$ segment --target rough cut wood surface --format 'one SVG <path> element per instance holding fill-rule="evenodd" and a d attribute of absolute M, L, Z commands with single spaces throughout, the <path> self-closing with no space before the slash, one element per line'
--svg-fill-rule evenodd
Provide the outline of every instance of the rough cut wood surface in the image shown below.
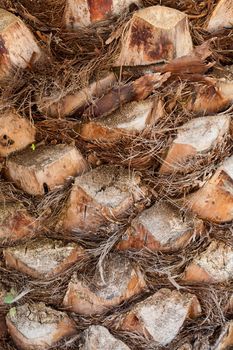
<path fill-rule="evenodd" d="M 0 243 L 8 243 L 12 242 L 17 241 L 23 238 L 30 238 L 35 233 L 38 226 L 36 219 L 31 216 L 27 211 L 20 203 L 8 201 L 2 201 L 0 204 Z"/>
<path fill-rule="evenodd" d="M 116 77 L 114 73 L 109 73 L 100 79 L 92 83 L 88 86 L 76 92 L 62 96 L 58 92 L 57 96 L 52 95 L 48 97 L 43 96 L 39 96 L 37 102 L 38 107 L 41 112 L 49 117 L 56 118 L 63 118 L 73 114 L 73 113 L 81 111 L 87 106 L 88 102 L 100 97 L 108 92 L 111 87 L 116 83 Z"/>
<path fill-rule="evenodd" d="M 233 65 L 233 0 L 0 0 L 0 350 L 230 350 L 233 346 Z"/>
<path fill-rule="evenodd" d="M 197 214 L 200 218 L 205 219 L 219 223 L 228 222 L 232 221 L 233 217 L 233 156 L 231 156 L 223 162 L 223 163 L 213 176 L 206 182 L 202 188 L 190 195 L 185 199 L 185 203 L 193 212 Z"/>
<path fill-rule="evenodd" d="M 170 204 L 165 201 L 160 201 L 148 209 L 145 210 L 134 219 L 132 220 L 131 225 L 124 234 L 122 239 L 116 247 L 121 250 L 132 249 L 141 249 L 144 247 L 154 251 L 173 251 L 185 247 L 190 241 L 194 237 L 200 234 L 203 228 L 203 224 L 200 220 L 196 220 L 193 216 L 186 212 L 185 216 L 182 216 L 182 213 L 179 208 Z"/>
<path fill-rule="evenodd" d="M 107 19 L 111 16 L 115 15 L 119 15 L 123 13 L 128 11 L 129 7 L 133 4 L 140 5 L 142 1 L 138 0 L 66 0 L 66 7 L 64 13 L 64 22 L 67 29 L 75 30 L 83 26 L 88 26 L 92 23 Z"/>
<path fill-rule="evenodd" d="M 104 313 L 109 309 L 122 303 L 141 292 L 147 287 L 143 276 L 138 267 L 133 265 L 127 258 L 119 255 L 114 255 L 104 261 L 102 275 L 101 271 L 97 270 L 94 276 L 88 279 L 84 277 L 74 275 L 68 287 L 63 303 L 67 310 L 75 312 L 84 315 L 92 315 Z"/>
<path fill-rule="evenodd" d="M 143 184 L 139 175 L 133 173 L 131 174 L 125 169 L 112 166 L 107 166 L 103 165 L 92 170 L 82 175 L 77 177 L 74 184 L 69 198 L 63 209 L 60 219 L 57 225 L 57 229 L 61 229 L 67 231 L 73 230 L 78 232 L 83 231 L 96 230 L 100 225 L 117 220 L 118 218 L 127 216 L 129 211 L 133 209 L 134 205 L 141 200 L 147 195 L 147 190 Z"/>
<path fill-rule="evenodd" d="M 182 126 L 178 131 L 177 137 L 174 140 L 162 165 L 160 169 L 160 173 L 171 173 L 174 171 L 185 171 L 188 167 L 188 161 L 193 157 L 209 152 L 222 142 L 225 136 L 229 133 L 230 129 L 231 115 L 223 115 L 203 117 L 193 119 Z"/>
<path fill-rule="evenodd" d="M 84 256 L 84 249 L 80 246 L 74 243 L 66 243 L 62 241 L 46 239 L 40 239 L 26 243 L 25 244 L 7 248 L 3 252 L 6 265 L 9 267 L 36 278 L 45 279 L 54 277 L 57 275 L 62 273 Z"/>
<path fill-rule="evenodd" d="M 189 29 L 188 18 L 184 13 L 168 7 L 158 5 L 142 9 L 135 13 L 125 34 L 122 41 L 122 46 L 120 55 L 116 63 L 119 66 L 126 66 L 145 65 L 155 63 L 161 61 L 169 61 L 177 57 L 188 55 L 193 50 L 192 41 Z"/>
<path fill-rule="evenodd" d="M 33 35 L 24 23 L 17 17 L 11 13 L 6 11 L 1 8 L 0 11 L 0 52 L 1 56 L 0 69 L 0 79 L 1 79 L 9 75 L 10 71 L 15 68 L 25 68 L 36 62 L 41 56 L 41 51 Z"/>
<path fill-rule="evenodd" d="M 83 338 L 83 343 L 81 346 L 80 350 L 130 350 L 130 348 L 120 340 L 114 337 L 105 327 L 96 325 L 96 326 L 93 325 L 88 328 L 84 331 Z"/>
<path fill-rule="evenodd" d="M 18 349 L 23 350 L 45 350 L 50 348 L 53 346 L 64 337 L 74 335 L 76 332 L 74 322 L 63 312 L 54 310 L 42 303 L 36 304 L 25 304 L 12 309 L 8 312 L 6 320 L 8 329 Z"/>
<path fill-rule="evenodd" d="M 215 114 L 221 112 L 225 110 L 232 104 L 233 100 L 233 83 L 232 79 L 222 78 L 221 79 L 206 77 L 204 83 L 205 84 L 198 84 L 194 87 L 195 91 L 194 97 L 192 95 L 189 102 L 187 105 L 187 109 L 192 112 L 196 113 L 200 115 L 204 114 L 206 115 L 211 114 Z"/>
<path fill-rule="evenodd" d="M 28 120 L 20 116 L 14 111 L 6 111 L 5 113 L 1 114 L 0 119 L 0 156 L 5 157 L 9 155 L 13 152 L 18 151 L 26 147 L 31 144 L 35 141 L 35 132 L 36 134 L 35 128 Z"/>
<path fill-rule="evenodd" d="M 106 117 L 98 118 L 94 120 L 84 124 L 81 127 L 80 134 L 83 139 L 90 141 L 103 141 L 108 142 L 120 140 L 124 136 L 129 135 L 133 136 L 136 132 L 141 132 L 147 128 L 153 126 L 163 115 L 163 108 L 162 101 L 153 99 L 146 99 L 148 100 L 129 103 L 124 106 L 119 110 L 113 113 Z"/>
<path fill-rule="evenodd" d="M 201 307 L 197 298 L 195 295 L 188 293 L 181 293 L 175 290 L 173 291 L 163 288 L 150 297 L 135 305 L 125 316 L 120 327 L 125 330 L 130 331 L 137 332 L 147 338 L 152 339 L 160 345 L 164 346 L 170 343 L 176 336 L 187 318 L 194 318 L 200 316 L 201 312 Z"/>
<path fill-rule="evenodd" d="M 87 164 L 79 150 L 72 146 L 64 145 L 51 145 L 47 147 L 45 146 L 38 147 L 34 150 L 29 148 L 9 158 L 6 164 L 6 176 L 14 182 L 19 187 L 31 195 L 42 195 L 63 185 L 70 178 L 82 173 L 87 169 Z"/>
<path fill-rule="evenodd" d="M 229 245 L 227 245 L 219 241 L 214 240 L 205 251 L 195 258 L 191 264 L 187 267 L 185 272 L 184 279 L 185 281 L 194 282 L 204 282 L 219 283 L 227 281 L 233 278 L 233 248 Z"/>
<path fill-rule="evenodd" d="M 167 81 L 170 77 L 170 73 L 161 74 L 159 73 L 155 73 L 153 74 L 147 74 L 131 82 L 115 87 L 108 93 L 102 97 L 84 111 L 83 117 L 88 118 L 97 118 L 106 116 L 110 114 L 120 108 L 125 104 L 134 101 L 140 101 L 146 99 L 153 92 Z"/>
<path fill-rule="evenodd" d="M 215 8 L 211 15 L 207 26 L 207 30 L 210 32 L 214 32 L 225 28 L 232 28 L 233 7 L 233 1 L 231 0 L 219 0 L 216 7 Z"/>

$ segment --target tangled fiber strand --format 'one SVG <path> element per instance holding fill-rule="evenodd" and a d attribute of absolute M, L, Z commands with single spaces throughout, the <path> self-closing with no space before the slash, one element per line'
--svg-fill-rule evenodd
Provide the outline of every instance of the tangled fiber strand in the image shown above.
<path fill-rule="evenodd" d="M 62 310 L 62 301 L 72 274 L 76 272 L 90 276 L 112 252 L 133 218 L 145 207 L 157 200 L 165 199 L 173 203 L 202 186 L 204 182 L 210 178 L 224 159 L 232 154 L 232 134 L 208 154 L 190 159 L 186 168 L 169 176 L 159 174 L 159 168 L 180 127 L 185 123 L 198 116 L 187 109 L 187 103 L 192 98 L 195 85 L 202 82 L 192 82 L 180 75 L 171 80 L 153 95 L 162 97 L 166 114 L 151 128 L 133 138 L 126 135 L 117 143 L 84 142 L 79 135 L 76 120 L 49 119 L 38 109 L 37 102 L 41 96 L 64 96 L 79 90 L 109 71 L 118 54 L 122 33 L 132 13 L 108 20 L 79 30 L 75 33 L 67 31 L 61 26 L 61 15 L 65 4 L 64 0 L 51 0 L 47 8 L 41 11 L 41 2 L 26 0 L 15 1 L 9 0 L 0 0 L 0 6 L 9 10 L 24 20 L 31 29 L 42 47 L 46 61 L 24 71 L 16 71 L 13 79 L 6 81 L 4 86 L 0 88 L 0 101 L 4 101 L 6 108 L 14 107 L 19 113 L 33 121 L 37 128 L 37 144 L 51 144 L 62 143 L 75 144 L 85 156 L 93 167 L 102 163 L 111 163 L 138 170 L 144 181 L 150 188 L 150 195 L 147 202 L 127 213 L 129 217 L 115 222 L 110 221 L 95 233 L 72 232 L 69 236 L 59 232 L 54 232 L 54 228 L 71 190 L 72 180 L 62 189 L 37 198 L 27 195 L 12 184 L 1 179 L 1 197 L 24 204 L 27 209 L 39 222 L 43 222 L 42 236 L 71 241 L 81 244 L 86 250 L 87 256 L 64 273 L 53 279 L 45 281 L 34 279 L 16 271 L 6 268 L 2 253 L 5 244 L 1 245 L 0 273 L 2 283 L 8 291 L 13 289 L 19 293 L 28 292 L 14 306 L 29 302 L 42 301 L 58 310 Z M 78 335 L 55 346 L 54 350 L 69 349 L 77 349 L 80 344 L 80 333 L 91 324 L 100 324 L 108 327 L 115 336 L 123 340 L 132 350 L 177 349 L 186 342 L 192 344 L 194 350 L 200 350 L 203 344 L 213 344 L 221 327 L 227 320 L 232 319 L 232 312 L 227 309 L 233 286 L 232 282 L 213 285 L 183 283 L 182 277 L 186 267 L 192 260 L 207 248 L 212 239 L 217 239 L 233 246 L 232 235 L 232 224 L 217 225 L 205 221 L 205 234 L 192 240 L 185 250 L 179 250 L 173 253 L 152 252 L 146 249 L 121 253 L 139 266 L 144 273 L 148 288 L 144 293 L 101 315 L 86 317 L 68 313 L 76 323 Z M 118 327 L 122 317 L 132 306 L 148 297 L 162 287 L 166 287 L 196 294 L 201 303 L 203 315 L 195 321 L 187 321 L 176 339 L 166 347 L 161 347 L 137 334 L 120 331 Z M 195 45 L 199 45 L 210 38 L 215 37 L 211 47 L 213 52 L 212 57 L 207 61 L 215 64 L 209 75 L 216 68 L 221 70 L 226 65 L 232 63 L 233 30 L 228 28 L 212 34 L 205 32 L 206 24 L 217 1 L 203 1 L 143 0 L 144 6 L 161 5 L 173 7 L 186 13 L 189 17 L 192 38 Z M 9 350 L 17 350 L 11 339 L 8 337 L 0 342 L 0 349 Z M 11 305 L 0 306 L 0 311 L 5 314 Z M 126 78 L 135 79 L 135 74 Z"/>
<path fill-rule="evenodd" d="M 85 86 L 105 72 L 109 70 L 118 52 L 118 44 L 117 40 L 113 40 L 109 45 L 104 45 L 112 32 L 121 32 L 129 16 L 125 15 L 115 20 L 111 19 L 88 28 L 81 28 L 76 33 L 67 31 L 62 28 L 40 28 L 40 23 L 42 19 L 48 23 L 52 11 L 60 22 L 63 9 L 59 1 L 51 2 L 50 9 L 41 11 L 39 7 L 43 5 L 39 2 L 36 5 L 30 1 L 14 2 L 3 0 L 0 5 L 9 10 L 23 19 L 31 29 L 37 39 L 38 39 L 44 53 L 43 63 L 39 63 L 23 72 L 19 71 L 15 72 L 13 79 L 7 79 L 0 89 L 0 100 L 16 109 L 28 117 L 36 117 L 41 115 L 37 108 L 37 101 L 40 96 L 62 96 L 76 91 Z M 29 11 L 35 11 L 32 16 Z M 60 11 L 53 11 L 57 7 Z M 39 19 L 41 15 L 43 18 Z"/>
<path fill-rule="evenodd" d="M 145 178 L 145 182 L 149 184 L 152 189 L 157 192 L 159 197 L 172 198 L 176 198 L 183 197 L 192 192 L 199 189 L 212 176 L 223 161 L 225 159 L 232 154 L 232 147 L 231 140 L 230 138 L 212 150 L 210 154 L 206 155 L 203 155 L 191 158 L 189 162 L 184 166 L 183 172 L 175 172 L 170 175 L 158 174 L 154 176 L 156 174 L 151 173 Z"/>

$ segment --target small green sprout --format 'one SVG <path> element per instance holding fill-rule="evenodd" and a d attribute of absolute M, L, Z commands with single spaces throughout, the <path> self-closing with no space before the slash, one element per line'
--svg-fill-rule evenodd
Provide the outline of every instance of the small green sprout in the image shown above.
<path fill-rule="evenodd" d="M 36 147 L 37 146 L 33 143 L 31 146 L 32 151 L 35 151 Z"/>
<path fill-rule="evenodd" d="M 14 289 L 11 289 L 10 292 L 8 292 L 4 298 L 4 303 L 7 304 L 11 304 L 13 303 L 16 296 L 16 293 Z"/>

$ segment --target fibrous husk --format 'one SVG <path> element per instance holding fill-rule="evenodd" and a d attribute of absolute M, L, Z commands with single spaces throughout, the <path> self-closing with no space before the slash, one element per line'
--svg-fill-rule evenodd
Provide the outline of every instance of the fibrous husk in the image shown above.
<path fill-rule="evenodd" d="M 29 67 L 34 64 L 40 59 L 42 55 L 41 50 L 36 40 L 31 32 L 24 23 L 23 21 L 11 13 L 1 8 L 0 11 L 0 37 L 1 49 L 0 72 L 0 79 L 3 81 L 17 69 L 24 69 Z M 15 45 L 15 38 L 17 38 L 17 45 Z"/>
<path fill-rule="evenodd" d="M 86 161 L 82 155 L 76 147 L 61 144 L 59 145 L 42 146 L 35 149 L 29 148 L 8 158 L 6 165 L 6 174 L 7 178 L 12 180 L 19 187 L 28 193 L 34 195 L 42 195 L 48 191 L 56 189 L 56 187 L 64 185 L 68 179 L 84 172 L 89 168 Z"/>
<path fill-rule="evenodd" d="M 125 30 L 122 40 L 122 46 L 120 55 L 115 65 L 120 66 L 130 66 L 147 65 L 153 63 L 164 61 L 169 61 L 177 57 L 184 56 L 192 51 L 192 40 L 189 31 L 187 16 L 183 13 L 171 8 L 163 6 L 154 6 L 136 11 Z"/>
<path fill-rule="evenodd" d="M 174 200 L 199 189 L 216 171 L 224 159 L 232 154 L 232 133 L 212 152 L 191 160 L 190 172 L 168 175 L 162 175 L 157 172 L 180 127 L 197 116 L 194 111 L 186 109 L 190 98 L 196 96 L 196 87 L 203 84 L 203 91 L 209 87 L 206 81 L 207 73 L 215 80 L 214 84 L 216 97 L 216 78 L 212 66 L 224 72 L 232 60 L 233 29 L 223 29 L 210 35 L 204 28 L 218 1 L 189 0 L 185 1 L 163 0 L 162 5 L 175 8 L 186 13 L 189 19 L 192 38 L 194 45 L 199 45 L 210 38 L 217 37 L 211 44 L 212 54 L 203 61 L 185 57 L 163 68 L 173 72 L 173 78 L 155 91 L 155 97 L 163 97 L 165 114 L 151 129 L 131 137 L 125 137 L 111 145 L 97 142 L 85 142 L 79 138 L 76 120 L 52 120 L 36 109 L 36 96 L 51 96 L 58 91 L 58 95 L 65 96 L 81 90 L 100 78 L 99 73 L 108 71 L 118 55 L 119 43 L 124 26 L 132 15 L 125 14 L 114 21 L 112 19 L 72 33 L 59 29 L 63 10 L 61 2 L 52 0 L 44 6 L 44 2 L 25 0 L 18 1 L 0 0 L 1 5 L 23 19 L 40 43 L 50 54 L 49 65 L 38 65 L 16 75 L 0 91 L 1 99 L 10 107 L 15 107 L 20 114 L 30 120 L 34 119 L 37 130 L 36 142 L 42 142 L 46 144 L 67 143 L 75 143 L 94 167 L 103 163 L 120 165 L 131 171 L 136 168 L 144 180 L 149 185 L 153 203 L 157 200 L 165 199 L 174 204 Z M 116 331 L 116 318 L 133 308 L 136 303 L 155 293 L 160 287 L 183 290 L 196 295 L 201 303 L 203 314 L 198 320 L 188 320 L 179 334 L 168 347 L 175 350 L 185 343 L 192 344 L 192 350 L 205 350 L 214 344 L 218 337 L 218 332 L 224 323 L 232 317 L 232 313 L 224 311 L 232 293 L 232 281 L 228 281 L 223 284 L 191 284 L 182 282 L 181 277 L 187 265 L 205 250 L 213 238 L 232 245 L 232 223 L 216 224 L 204 221 L 204 234 L 193 241 L 183 250 L 179 250 L 174 253 L 151 252 L 145 249 L 139 252 L 124 252 L 125 255 L 140 265 L 144 272 L 149 288 L 148 293 L 139 296 L 105 315 L 96 317 L 84 317 L 69 315 L 74 319 L 79 334 L 93 324 L 99 324 L 107 327 L 114 336 L 122 340 L 133 350 L 155 350 L 158 345 L 134 333 Z M 81 243 L 90 250 L 90 259 L 83 264 L 79 263 L 55 279 L 45 282 L 39 282 L 19 272 L 5 268 L 1 258 L 0 270 L 1 278 L 8 290 L 15 289 L 20 297 L 21 292 L 27 293 L 16 303 L 35 302 L 41 300 L 59 310 L 72 273 L 88 272 L 98 264 L 98 256 L 107 256 L 120 239 L 131 221 L 137 213 L 132 210 L 129 218 L 120 221 L 119 226 L 111 231 L 101 228 L 95 237 L 81 233 L 64 237 Z M 46 227 L 42 230 L 53 237 L 53 230 L 59 211 L 69 196 L 70 185 L 47 194 L 38 200 L 9 184 L 1 177 L 1 193 L 6 194 L 14 200 L 22 201 L 31 215 L 46 221 Z M 144 67 L 119 76 L 120 84 L 126 84 L 145 74 Z M 65 348 L 77 349 L 80 344 L 78 337 L 72 340 L 53 347 L 57 350 Z M 0 341 L 0 349 L 17 350 L 9 336 L 8 336 Z M 156 0 L 143 0 L 143 6 L 157 6 L 162 1 Z M 10 305 L 3 305 L 0 310 L 5 311 Z M 61 239 L 60 234 L 55 234 L 55 239 Z M 75 116 L 80 119 L 81 114 Z"/>
<path fill-rule="evenodd" d="M 94 0 L 90 1 L 86 0 L 66 0 L 66 6 L 64 10 L 64 23 L 67 29 L 73 30 L 77 30 L 81 27 L 90 25 L 96 22 L 105 20 L 110 17 L 114 15 L 116 16 L 128 11 L 131 5 L 137 6 L 141 5 L 141 0 L 103 0 L 105 1 Z"/>

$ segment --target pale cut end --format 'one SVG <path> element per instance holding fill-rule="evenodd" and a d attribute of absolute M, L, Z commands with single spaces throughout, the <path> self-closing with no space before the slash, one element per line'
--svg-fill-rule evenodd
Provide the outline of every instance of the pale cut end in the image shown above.
<path fill-rule="evenodd" d="M 113 307 L 118 305 L 124 302 L 143 291 L 146 286 L 143 276 L 138 267 L 134 267 L 129 260 L 119 255 L 115 255 L 104 261 L 103 270 L 104 281 L 99 270 L 93 277 L 88 279 L 84 279 L 75 275 L 73 277 L 69 284 L 68 289 L 64 298 L 63 305 L 70 311 L 76 312 L 76 313 L 89 316 L 91 315 L 104 313 Z"/>
<path fill-rule="evenodd" d="M 35 233 L 39 225 L 35 218 L 33 218 L 21 204 L 14 202 L 9 201 L 5 201 L 0 203 L 0 243 L 8 243 L 20 240 L 24 238 L 28 238 L 32 237 Z"/>
<path fill-rule="evenodd" d="M 193 261 L 186 269 L 183 279 L 188 282 L 196 282 L 219 283 L 226 282 L 233 277 L 233 251 L 232 247 L 225 244 L 219 241 L 213 241 L 207 249 L 193 260 Z"/>
<path fill-rule="evenodd" d="M 151 208 L 145 210 L 132 221 L 131 225 L 124 235 L 122 239 L 117 246 L 118 250 L 137 249 L 147 248 L 153 251 L 164 251 L 171 252 L 183 248 L 196 236 L 201 234 L 203 227 L 202 221 L 194 218 L 187 211 L 183 217 L 181 210 L 178 208 L 165 201 L 156 202 Z"/>
<path fill-rule="evenodd" d="M 31 32 L 23 22 L 17 17 L 11 13 L 3 9 L 0 9 L 0 40 L 1 52 L 0 75 L 0 79 L 7 77 L 13 69 L 19 68 L 24 69 L 31 66 L 34 63 L 40 59 L 41 55 L 41 51 L 36 40 Z"/>
<path fill-rule="evenodd" d="M 80 134 L 83 139 L 91 141 L 112 142 L 118 141 L 123 138 L 121 137 L 133 135 L 136 133 L 141 132 L 150 127 L 154 125 L 156 121 L 162 117 L 164 112 L 161 100 L 148 99 L 148 100 L 129 103 L 124 106 L 116 112 L 106 117 L 102 117 L 82 125 Z"/>
<path fill-rule="evenodd" d="M 220 92 L 223 97 L 227 100 L 232 103 L 233 101 L 233 78 L 231 75 L 231 79 L 225 79 L 223 78 L 218 81 L 217 85 Z M 229 69 L 230 70 L 226 70 L 226 75 L 229 74 L 229 75 L 232 74 L 231 70 Z"/>
<path fill-rule="evenodd" d="M 219 0 L 219 1 L 211 16 L 207 25 L 207 31 L 212 32 L 226 28 L 232 28 L 233 24 L 232 17 L 233 19 L 233 1 L 231 0 Z"/>
<path fill-rule="evenodd" d="M 108 92 L 111 87 L 116 83 L 116 77 L 114 73 L 108 73 L 98 80 L 92 83 L 86 87 L 72 94 L 68 94 L 64 96 L 58 93 L 49 97 L 41 96 L 37 97 L 37 106 L 41 113 L 42 113 L 49 117 L 56 118 L 64 118 L 71 115 L 77 111 L 82 110 L 91 101 L 95 98 L 99 97 L 103 95 Z"/>
<path fill-rule="evenodd" d="M 75 147 L 66 145 L 57 145 L 51 146 L 44 146 L 38 147 L 34 150 L 30 149 L 29 148 L 17 154 L 12 156 L 7 160 L 6 167 L 6 176 L 16 184 L 20 188 L 32 195 L 42 195 L 59 187 L 64 185 L 70 178 L 82 173 L 87 169 L 87 163 L 79 151 Z"/>
<path fill-rule="evenodd" d="M 5 249 L 3 253 L 5 259 L 6 265 L 32 277 L 43 279 L 52 278 L 62 273 L 74 264 L 84 256 L 84 249 L 80 246 L 74 243 L 65 243 L 61 241 L 44 238 L 45 239 L 40 239 L 16 246 Z"/>
<path fill-rule="evenodd" d="M 178 131 L 177 136 L 173 142 L 163 163 L 160 169 L 160 173 L 165 174 L 169 174 L 175 171 L 183 172 L 188 169 L 188 161 L 194 156 L 204 154 L 212 150 L 221 143 L 223 139 L 229 132 L 230 129 L 231 115 L 219 115 L 217 116 L 212 116 L 196 118 L 183 125 Z"/>
<path fill-rule="evenodd" d="M 84 331 L 82 344 L 80 350 L 130 350 L 130 348 L 120 340 L 116 338 L 110 333 L 108 329 L 102 326 L 91 326 Z"/>
<path fill-rule="evenodd" d="M 191 265 L 186 268 L 184 280 L 190 282 L 202 282 L 206 283 L 209 282 L 213 282 L 213 278 L 200 266 L 193 262 Z"/>
<path fill-rule="evenodd" d="M 233 155 L 223 162 L 223 165 L 219 168 L 211 179 L 207 181 L 205 185 L 200 189 L 187 197 L 185 200 L 185 205 L 201 218 L 214 222 L 219 223 L 229 222 L 233 220 Z"/>
<path fill-rule="evenodd" d="M 68 200 L 64 208 L 56 228 L 61 228 L 66 231 L 75 231 L 79 232 L 80 230 L 93 231 L 103 224 L 111 221 L 115 221 L 119 218 L 128 216 L 128 212 L 133 209 L 135 204 L 145 198 L 147 191 L 143 185 L 140 176 L 133 173 L 129 174 L 128 170 L 113 166 L 106 166 L 105 165 L 96 168 L 78 177 L 77 177 Z"/>
<path fill-rule="evenodd" d="M 170 148 L 166 157 L 163 162 L 161 167 L 159 171 L 160 174 L 171 174 L 174 172 L 185 172 L 186 169 L 187 171 L 187 166 L 188 160 L 195 156 L 197 153 L 196 149 L 192 146 L 188 144 L 178 144 L 174 141 Z"/>
<path fill-rule="evenodd" d="M 15 112 L 7 111 L 0 117 L 0 157 L 6 157 L 12 153 L 23 149 L 35 141 L 35 129 L 33 125 L 26 119 L 21 117 Z"/>
<path fill-rule="evenodd" d="M 74 322 L 68 317 L 66 313 L 54 310 L 50 307 L 46 307 L 42 302 L 37 304 L 26 304 L 17 307 L 11 308 L 7 315 L 6 319 L 8 330 L 16 346 L 21 350 L 44 350 L 48 349 L 64 338 L 74 335 L 76 331 Z"/>
<path fill-rule="evenodd" d="M 71 30 L 75 30 L 81 27 L 85 27 L 90 25 L 99 21 L 105 20 L 114 15 L 119 15 L 126 12 L 132 4 L 139 6 L 141 5 L 141 0 L 106 0 L 102 1 L 96 0 L 91 1 L 89 0 L 67 0 L 64 15 L 64 23 L 67 29 Z"/>
<path fill-rule="evenodd" d="M 131 66 L 152 64 L 164 60 L 169 61 L 175 58 L 189 54 L 193 48 L 191 36 L 189 30 L 188 19 L 185 14 L 177 10 L 167 7 L 157 5 L 140 10 L 135 13 L 129 25 L 129 27 L 122 41 L 122 47 L 120 55 L 116 63 L 117 66 Z"/>
<path fill-rule="evenodd" d="M 233 321 L 229 321 L 223 326 L 222 331 L 214 346 L 213 345 L 212 350 L 228 350 L 232 349 L 233 345 Z"/>
<path fill-rule="evenodd" d="M 171 342 L 178 334 L 184 323 L 187 318 L 195 318 L 201 315 L 201 306 L 196 296 L 189 293 L 181 293 L 175 290 L 173 291 L 163 288 L 150 297 L 135 305 L 124 317 L 120 328 L 124 330 L 139 333 L 148 339 L 152 339 L 160 345 L 165 346 Z"/>

